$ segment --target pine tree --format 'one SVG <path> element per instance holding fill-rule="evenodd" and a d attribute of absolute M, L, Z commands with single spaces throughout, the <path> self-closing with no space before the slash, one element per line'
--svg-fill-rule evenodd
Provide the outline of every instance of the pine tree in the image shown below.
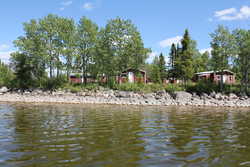
<path fill-rule="evenodd" d="M 168 72 L 168 76 L 169 80 L 170 78 L 174 78 L 175 74 L 174 76 L 175 68 L 175 61 L 177 54 L 177 49 L 175 44 L 173 43 L 170 50 L 169 58 L 168 69 L 169 67 Z"/>
<path fill-rule="evenodd" d="M 190 80 L 193 76 L 194 71 L 193 66 L 193 55 L 194 49 L 192 47 L 192 41 L 189 34 L 188 30 L 186 28 L 183 38 L 181 42 L 182 46 L 182 48 L 181 53 L 179 61 L 181 78 L 184 80 L 185 84 L 186 84 L 188 80 Z"/>
<path fill-rule="evenodd" d="M 166 64 L 165 59 L 162 53 L 161 53 L 159 57 L 159 63 L 158 63 L 160 75 L 161 81 L 165 81 L 164 80 L 166 77 Z"/>
<path fill-rule="evenodd" d="M 160 69 L 159 67 L 159 63 L 160 61 L 158 56 L 154 58 L 152 65 L 151 80 L 155 83 L 160 83 L 162 82 L 161 77 Z"/>

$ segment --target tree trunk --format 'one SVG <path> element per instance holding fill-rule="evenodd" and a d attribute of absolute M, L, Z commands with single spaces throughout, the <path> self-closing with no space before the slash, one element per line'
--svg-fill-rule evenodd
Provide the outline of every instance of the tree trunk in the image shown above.
<path fill-rule="evenodd" d="M 50 68 L 49 66 L 50 72 L 50 78 L 54 77 L 51 75 L 53 75 L 52 72 L 52 62 L 50 60 Z"/>
<path fill-rule="evenodd" d="M 223 70 L 221 70 L 220 81 L 220 90 L 222 93 L 223 89 Z"/>

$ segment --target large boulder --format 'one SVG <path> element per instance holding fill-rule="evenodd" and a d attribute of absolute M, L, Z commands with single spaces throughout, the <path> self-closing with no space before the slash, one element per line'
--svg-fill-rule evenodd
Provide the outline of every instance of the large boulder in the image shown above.
<path fill-rule="evenodd" d="M 131 96 L 131 92 L 121 91 L 117 91 L 113 94 L 117 97 L 120 98 L 130 98 Z"/>
<path fill-rule="evenodd" d="M 6 87 L 2 87 L 1 89 L 0 87 L 0 92 L 1 94 L 6 93 L 10 90 Z"/>
<path fill-rule="evenodd" d="M 232 93 L 230 93 L 228 97 L 229 97 L 229 100 L 233 100 L 238 99 L 238 96 L 236 94 Z"/>
<path fill-rule="evenodd" d="M 173 93 L 173 97 L 179 105 L 186 105 L 191 103 L 192 98 L 192 94 L 191 94 L 187 92 L 182 91 L 178 91 Z"/>

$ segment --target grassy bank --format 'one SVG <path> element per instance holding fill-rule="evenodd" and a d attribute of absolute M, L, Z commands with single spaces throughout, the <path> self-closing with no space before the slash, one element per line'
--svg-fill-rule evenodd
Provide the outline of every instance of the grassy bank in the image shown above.
<path fill-rule="evenodd" d="M 83 91 L 88 91 L 107 90 L 111 89 L 114 90 L 127 91 L 140 92 L 147 93 L 151 93 L 159 91 L 165 91 L 171 93 L 175 91 L 186 91 L 190 93 L 195 93 L 199 95 L 203 94 L 204 93 L 209 94 L 213 92 L 226 94 L 233 93 L 239 95 L 240 95 L 240 84 L 230 85 L 224 85 L 223 89 L 221 92 L 218 84 L 216 84 L 208 82 L 201 82 L 197 83 L 188 83 L 187 85 L 181 84 L 157 84 L 153 83 L 145 84 L 133 84 L 129 83 L 117 84 L 113 84 L 112 86 L 100 84 L 90 84 L 90 83 L 86 85 L 78 84 L 65 84 L 58 88 L 60 90 L 65 90 L 70 92 L 75 93 Z"/>

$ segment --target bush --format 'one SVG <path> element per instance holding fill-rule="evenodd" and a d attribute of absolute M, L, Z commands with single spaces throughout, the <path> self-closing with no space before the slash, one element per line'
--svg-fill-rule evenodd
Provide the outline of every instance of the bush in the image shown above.
<path fill-rule="evenodd" d="M 176 91 L 184 91 L 185 90 L 181 85 L 177 84 L 167 84 L 165 87 L 165 91 L 169 93 L 172 93 Z"/>
<path fill-rule="evenodd" d="M 64 86 L 66 82 L 67 83 L 68 82 L 67 77 L 64 75 L 59 75 L 61 76 L 50 78 L 46 78 L 43 80 L 42 87 L 44 89 L 51 90 L 55 90 Z"/>
<path fill-rule="evenodd" d="M 213 92 L 219 92 L 219 88 L 218 84 L 212 83 L 214 82 L 206 81 L 200 81 L 200 82 L 192 84 L 189 84 L 186 89 L 187 92 L 194 93 L 198 93 L 196 94 L 201 95 L 202 93 L 206 93 L 209 94 Z"/>
<path fill-rule="evenodd" d="M 66 84 L 66 85 L 63 86 L 65 87 L 61 88 L 72 93 L 77 93 L 81 91 L 83 89 L 79 86 L 76 86 L 75 84 L 75 86 L 70 84 Z"/>
<path fill-rule="evenodd" d="M 136 92 L 141 91 L 142 88 L 138 85 L 140 84 L 127 83 L 123 83 L 121 84 L 117 84 L 114 86 L 114 90 L 115 89 L 122 91 L 132 91 Z"/>
<path fill-rule="evenodd" d="M 155 92 L 160 91 L 165 89 L 163 84 L 159 84 L 153 83 L 155 84 L 148 84 L 144 86 L 144 92 Z"/>

